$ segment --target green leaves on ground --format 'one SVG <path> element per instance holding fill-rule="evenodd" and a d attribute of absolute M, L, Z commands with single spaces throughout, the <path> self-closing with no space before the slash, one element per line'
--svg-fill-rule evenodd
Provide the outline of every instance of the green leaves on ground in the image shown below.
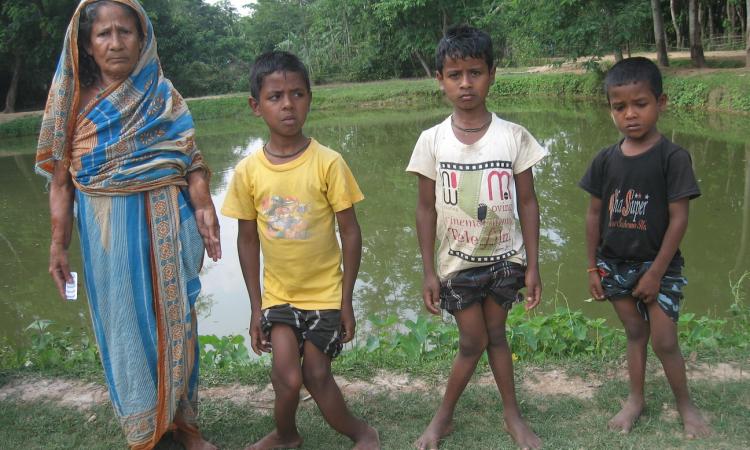
<path fill-rule="evenodd" d="M 602 318 L 591 319 L 581 312 L 560 306 L 551 313 L 526 312 L 520 305 L 510 311 L 506 326 L 506 335 L 516 360 L 538 362 L 574 357 L 597 360 L 617 358 L 625 351 L 625 336 L 619 324 L 611 326 Z M 448 322 L 422 314 L 413 319 L 403 320 L 394 315 L 369 318 L 369 329 L 363 342 L 345 350 L 336 366 L 342 371 L 358 371 L 363 375 L 376 368 L 413 370 L 421 364 L 429 366 L 450 364 L 458 347 L 459 333 L 451 318 Z M 35 320 L 26 329 L 28 340 L 26 347 L 0 346 L 0 368 L 7 370 L 28 370 L 82 373 L 97 373 L 99 362 L 97 348 L 84 330 L 75 334 L 72 329 L 56 330 L 51 320 Z M 742 283 L 750 278 L 750 273 L 746 273 L 730 284 L 734 299 L 726 318 L 696 317 L 695 313 L 683 312 L 677 324 L 682 351 L 747 349 L 750 344 L 750 308 L 744 303 Z M 259 360 L 251 359 L 243 336 L 199 336 L 201 368 L 209 373 L 229 373 L 241 368 L 267 365 L 267 355 Z"/>

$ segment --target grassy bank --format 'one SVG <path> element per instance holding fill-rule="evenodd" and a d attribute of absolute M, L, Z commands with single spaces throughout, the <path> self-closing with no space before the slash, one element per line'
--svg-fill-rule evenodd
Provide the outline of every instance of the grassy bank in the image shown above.
<path fill-rule="evenodd" d="M 687 109 L 741 113 L 750 113 L 750 72 L 739 68 L 705 73 L 666 73 L 665 78 L 665 90 L 668 94 L 673 109 Z M 441 95 L 434 80 L 428 79 L 412 80 L 393 80 L 363 83 L 315 86 L 313 106 L 316 110 L 344 110 L 415 106 L 420 108 L 440 101 Z M 498 74 L 497 81 L 491 89 L 490 100 L 518 97 L 549 97 L 587 99 L 603 101 L 601 86 L 601 75 L 596 73 L 567 73 L 551 72 L 547 73 Z M 195 120 L 201 120 L 249 115 L 246 93 L 188 100 Z M 0 124 L 0 138 L 38 134 L 41 118 L 38 116 L 29 116 Z"/>
<path fill-rule="evenodd" d="M 608 432 L 605 422 L 619 410 L 619 401 L 627 395 L 627 386 L 624 379 L 609 382 L 600 387 L 593 397 L 583 398 L 572 395 L 541 396 L 520 388 L 519 395 L 522 412 L 538 435 L 544 440 L 545 448 L 560 449 L 638 449 L 661 448 L 698 449 L 737 449 L 750 447 L 750 431 L 747 426 L 747 404 L 750 399 L 747 382 L 717 382 L 699 381 L 690 383 L 695 401 L 708 417 L 714 430 L 713 437 L 695 441 L 684 440 L 667 383 L 664 379 L 651 377 L 646 390 L 648 404 L 633 433 L 626 435 Z M 109 405 L 103 404 L 93 409 L 83 411 L 46 404 L 0 401 L 0 440 L 5 448 L 88 449 L 125 449 L 124 440 Z M 438 387 L 428 392 L 366 393 L 347 395 L 347 402 L 355 414 L 365 419 L 379 431 L 384 449 L 408 449 L 428 423 L 439 402 Z M 502 427 L 502 407 L 495 387 L 471 383 L 457 406 L 454 433 L 446 438 L 440 449 L 516 449 Z M 273 428 L 273 421 L 268 411 L 226 400 L 202 400 L 200 412 L 200 426 L 206 437 L 223 449 L 240 449 L 263 436 Z M 308 449 L 349 449 L 352 443 L 328 427 L 312 401 L 302 401 L 297 416 L 298 427 Z M 156 448 L 175 450 L 182 448 L 167 438 Z"/>
<path fill-rule="evenodd" d="M 522 411 L 548 448 L 608 449 L 613 448 L 749 448 L 750 432 L 746 425 L 750 392 L 747 372 L 750 353 L 750 307 L 744 304 L 742 282 L 750 279 L 748 272 L 731 286 L 735 301 L 720 318 L 683 313 L 678 324 L 681 344 L 691 369 L 691 387 L 696 404 L 702 409 L 716 431 L 713 437 L 697 441 L 684 440 L 672 396 L 657 360 L 651 354 L 648 363 L 647 407 L 634 433 L 626 436 L 606 431 L 606 420 L 617 412 L 628 391 L 624 363 L 624 338 L 622 330 L 568 308 L 561 292 L 555 296 L 556 310 L 548 314 L 528 314 L 521 308 L 513 308 L 508 323 L 508 334 L 514 353 L 517 384 Z M 422 431 L 440 401 L 440 394 L 457 345 L 456 326 L 422 314 L 415 320 L 399 320 L 396 316 L 369 319 L 370 331 L 346 350 L 333 366 L 353 411 L 379 429 L 385 449 L 407 449 Z M 110 406 L 102 401 L 86 409 L 74 409 L 49 401 L 32 401 L 1 395 L 4 388 L 22 380 L 64 378 L 81 385 L 81 380 L 103 384 L 96 348 L 84 332 L 57 329 L 50 321 L 36 321 L 27 328 L 28 342 L 23 346 L 0 345 L 0 441 L 9 448 L 123 448 L 122 436 Z M 201 426 L 207 437 L 224 449 L 242 448 L 273 428 L 268 356 L 252 361 L 241 337 L 202 336 L 200 353 L 202 389 Z M 502 429 L 502 407 L 485 358 L 456 411 L 456 431 L 444 441 L 443 449 L 515 448 Z M 305 448 L 349 448 L 350 443 L 327 427 L 312 401 L 302 401 L 298 417 L 299 428 L 306 440 Z M 181 448 L 167 439 L 159 449 Z"/>

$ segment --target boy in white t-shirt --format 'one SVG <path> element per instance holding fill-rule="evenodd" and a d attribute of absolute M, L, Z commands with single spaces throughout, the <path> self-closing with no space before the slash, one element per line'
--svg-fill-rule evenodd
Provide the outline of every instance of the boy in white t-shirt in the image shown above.
<path fill-rule="evenodd" d="M 537 449 L 542 442 L 523 420 L 515 396 L 511 350 L 506 339 L 505 326 L 508 312 L 514 303 L 522 298 L 517 291 L 526 286 L 526 309 L 532 309 L 540 303 L 542 286 L 538 268 L 539 210 L 534 188 L 532 166 L 545 157 L 545 151 L 528 131 L 519 125 L 502 120 L 487 110 L 485 100 L 495 76 L 491 38 L 486 33 L 468 26 L 450 28 L 438 45 L 436 53 L 436 77 L 445 96 L 453 105 L 453 114 L 441 123 L 423 132 L 415 146 L 407 171 L 418 175 L 417 231 L 424 269 L 423 300 L 429 313 L 440 314 L 440 307 L 455 316 L 459 331 L 459 347 L 447 384 L 442 403 L 429 425 L 414 445 L 419 449 L 434 449 L 453 429 L 452 419 L 456 404 L 485 349 L 503 402 L 503 411 L 506 428 L 519 447 Z M 434 253 L 435 240 L 439 243 L 436 259 Z"/>

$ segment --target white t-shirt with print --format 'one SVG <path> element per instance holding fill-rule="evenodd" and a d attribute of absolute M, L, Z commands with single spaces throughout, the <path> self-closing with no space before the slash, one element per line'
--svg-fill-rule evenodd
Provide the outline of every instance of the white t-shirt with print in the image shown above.
<path fill-rule="evenodd" d="M 492 121 L 484 136 L 474 144 L 465 145 L 455 137 L 449 117 L 439 124 L 422 132 L 416 144 L 406 171 L 422 175 L 435 181 L 436 209 L 437 213 L 436 238 L 439 244 L 437 255 L 437 274 L 441 280 L 449 279 L 461 270 L 488 265 L 504 260 L 525 264 L 526 259 L 517 211 L 514 176 L 532 167 L 546 155 L 546 151 L 523 126 L 500 119 L 494 113 Z"/>

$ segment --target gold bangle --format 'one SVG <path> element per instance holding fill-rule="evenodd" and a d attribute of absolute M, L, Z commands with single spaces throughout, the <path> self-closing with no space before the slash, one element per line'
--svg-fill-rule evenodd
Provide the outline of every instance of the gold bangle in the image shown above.
<path fill-rule="evenodd" d="M 587 272 L 589 273 L 598 272 L 598 267 L 594 267 L 586 269 L 586 273 Z"/>

